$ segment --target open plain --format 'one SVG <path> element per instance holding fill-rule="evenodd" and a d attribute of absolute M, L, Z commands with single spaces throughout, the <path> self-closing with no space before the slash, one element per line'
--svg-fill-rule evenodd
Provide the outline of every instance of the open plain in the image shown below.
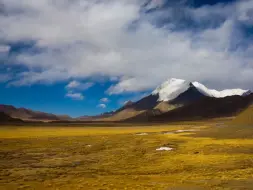
<path fill-rule="evenodd" d="M 253 189 L 253 130 L 249 127 L 224 126 L 200 123 L 195 124 L 143 126 L 115 127 L 89 127 L 85 126 L 73 127 L 59 126 L 55 127 L 49 126 L 2 126 L 0 130 L 0 189 L 6 190 L 23 189 L 121 189 L 164 189 L 168 190 L 199 189 Z"/>

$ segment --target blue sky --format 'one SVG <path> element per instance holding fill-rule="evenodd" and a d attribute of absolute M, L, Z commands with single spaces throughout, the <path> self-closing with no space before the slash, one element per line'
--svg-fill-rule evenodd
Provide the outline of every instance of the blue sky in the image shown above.
<path fill-rule="evenodd" d="M 0 15 L 0 104 L 6 104 L 59 114 L 68 114 L 72 116 L 92 115 L 117 109 L 127 100 L 136 100 L 147 94 L 164 81 L 172 77 L 201 82 L 211 88 L 219 89 L 234 88 L 253 89 L 253 0 L 221 0 L 154 0 L 150 1 L 142 0 L 126 0 L 118 1 L 114 0 L 94 1 L 89 0 L 57 1 L 43 0 L 39 1 L 27 0 L 3 0 Z"/>
<path fill-rule="evenodd" d="M 122 106 L 124 102 L 130 99 L 136 100 L 142 96 L 142 94 L 138 93 L 123 95 L 116 95 L 109 96 L 104 93 L 111 84 L 110 83 L 96 84 L 89 89 L 84 92 L 81 92 L 84 96 L 83 100 L 75 99 L 70 98 L 66 97 L 66 91 L 65 87 L 66 83 L 58 83 L 53 85 L 40 85 L 36 84 L 30 86 L 8 87 L 4 84 L 0 84 L 1 93 L 0 95 L 1 103 L 6 104 L 14 105 L 18 107 L 24 107 L 47 112 L 61 114 L 68 114 L 73 116 L 88 115 L 93 115 L 98 114 L 102 112 L 115 110 L 120 106 Z M 100 107 L 99 104 L 106 104 L 106 108 Z M 108 101 L 100 100 L 107 97 Z"/>

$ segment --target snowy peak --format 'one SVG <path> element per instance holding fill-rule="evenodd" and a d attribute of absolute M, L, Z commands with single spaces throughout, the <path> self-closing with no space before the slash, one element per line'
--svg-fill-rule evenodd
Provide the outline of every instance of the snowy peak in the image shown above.
<path fill-rule="evenodd" d="M 171 78 L 163 83 L 155 89 L 152 93 L 152 95 L 159 95 L 159 97 L 158 101 L 168 101 L 172 100 L 176 98 L 181 94 L 187 91 L 190 87 L 194 87 L 202 94 L 206 96 L 218 98 L 221 98 L 229 96 L 237 95 L 241 96 L 246 95 L 252 93 L 248 90 L 236 89 L 228 89 L 220 91 L 215 90 L 213 89 L 209 89 L 205 86 L 202 84 L 198 82 L 189 82 L 181 79 Z"/>
<path fill-rule="evenodd" d="M 169 101 L 174 99 L 182 93 L 186 91 L 190 86 L 190 83 L 184 80 L 180 79 L 173 78 L 166 81 L 156 88 L 152 93 L 152 95 L 159 95 L 159 97 L 158 101 Z"/>

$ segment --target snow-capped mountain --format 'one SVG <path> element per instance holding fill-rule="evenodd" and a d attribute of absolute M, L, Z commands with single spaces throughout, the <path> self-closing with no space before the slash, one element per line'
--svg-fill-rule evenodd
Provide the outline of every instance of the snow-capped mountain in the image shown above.
<path fill-rule="evenodd" d="M 173 78 L 166 81 L 159 86 L 149 95 L 143 98 L 136 102 L 132 102 L 123 106 L 119 109 L 114 112 L 111 117 L 106 118 L 107 121 L 143 121 L 161 115 L 178 110 L 181 113 L 176 113 L 180 120 L 180 115 L 183 114 L 190 117 L 193 112 L 194 116 L 202 115 L 199 113 L 207 114 L 207 116 L 213 113 L 212 117 L 213 116 L 219 116 L 219 114 L 228 116 L 237 111 L 243 109 L 247 106 L 249 101 L 246 95 L 252 93 L 248 90 L 236 89 L 229 89 L 220 91 L 209 89 L 202 84 L 198 82 L 191 82 L 180 79 Z M 182 114 L 180 110 L 183 110 Z"/>
<path fill-rule="evenodd" d="M 250 90 L 234 89 L 228 89 L 220 91 L 215 90 L 213 89 L 209 89 L 205 86 L 202 84 L 198 82 L 190 82 L 180 79 L 173 78 L 166 81 L 158 87 L 152 92 L 152 95 L 157 95 L 159 96 L 158 101 L 169 101 L 173 100 L 185 92 L 192 88 L 194 88 L 200 93 L 205 96 L 207 96 L 217 98 L 224 98 L 224 97 L 237 95 L 242 96 L 250 94 L 251 92 Z"/>

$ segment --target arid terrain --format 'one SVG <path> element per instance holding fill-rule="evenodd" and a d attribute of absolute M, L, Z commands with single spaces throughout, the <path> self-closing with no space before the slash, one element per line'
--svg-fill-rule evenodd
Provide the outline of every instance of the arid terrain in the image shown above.
<path fill-rule="evenodd" d="M 23 189 L 108 189 L 168 189 L 177 190 L 190 189 L 194 190 L 203 189 L 252 189 L 253 183 L 253 130 L 247 126 L 226 125 L 222 120 L 213 122 L 194 122 L 171 125 L 108 127 L 95 127 L 83 126 L 77 127 L 27 126 L 1 126 L 0 133 L 0 189 L 6 190 Z"/>

